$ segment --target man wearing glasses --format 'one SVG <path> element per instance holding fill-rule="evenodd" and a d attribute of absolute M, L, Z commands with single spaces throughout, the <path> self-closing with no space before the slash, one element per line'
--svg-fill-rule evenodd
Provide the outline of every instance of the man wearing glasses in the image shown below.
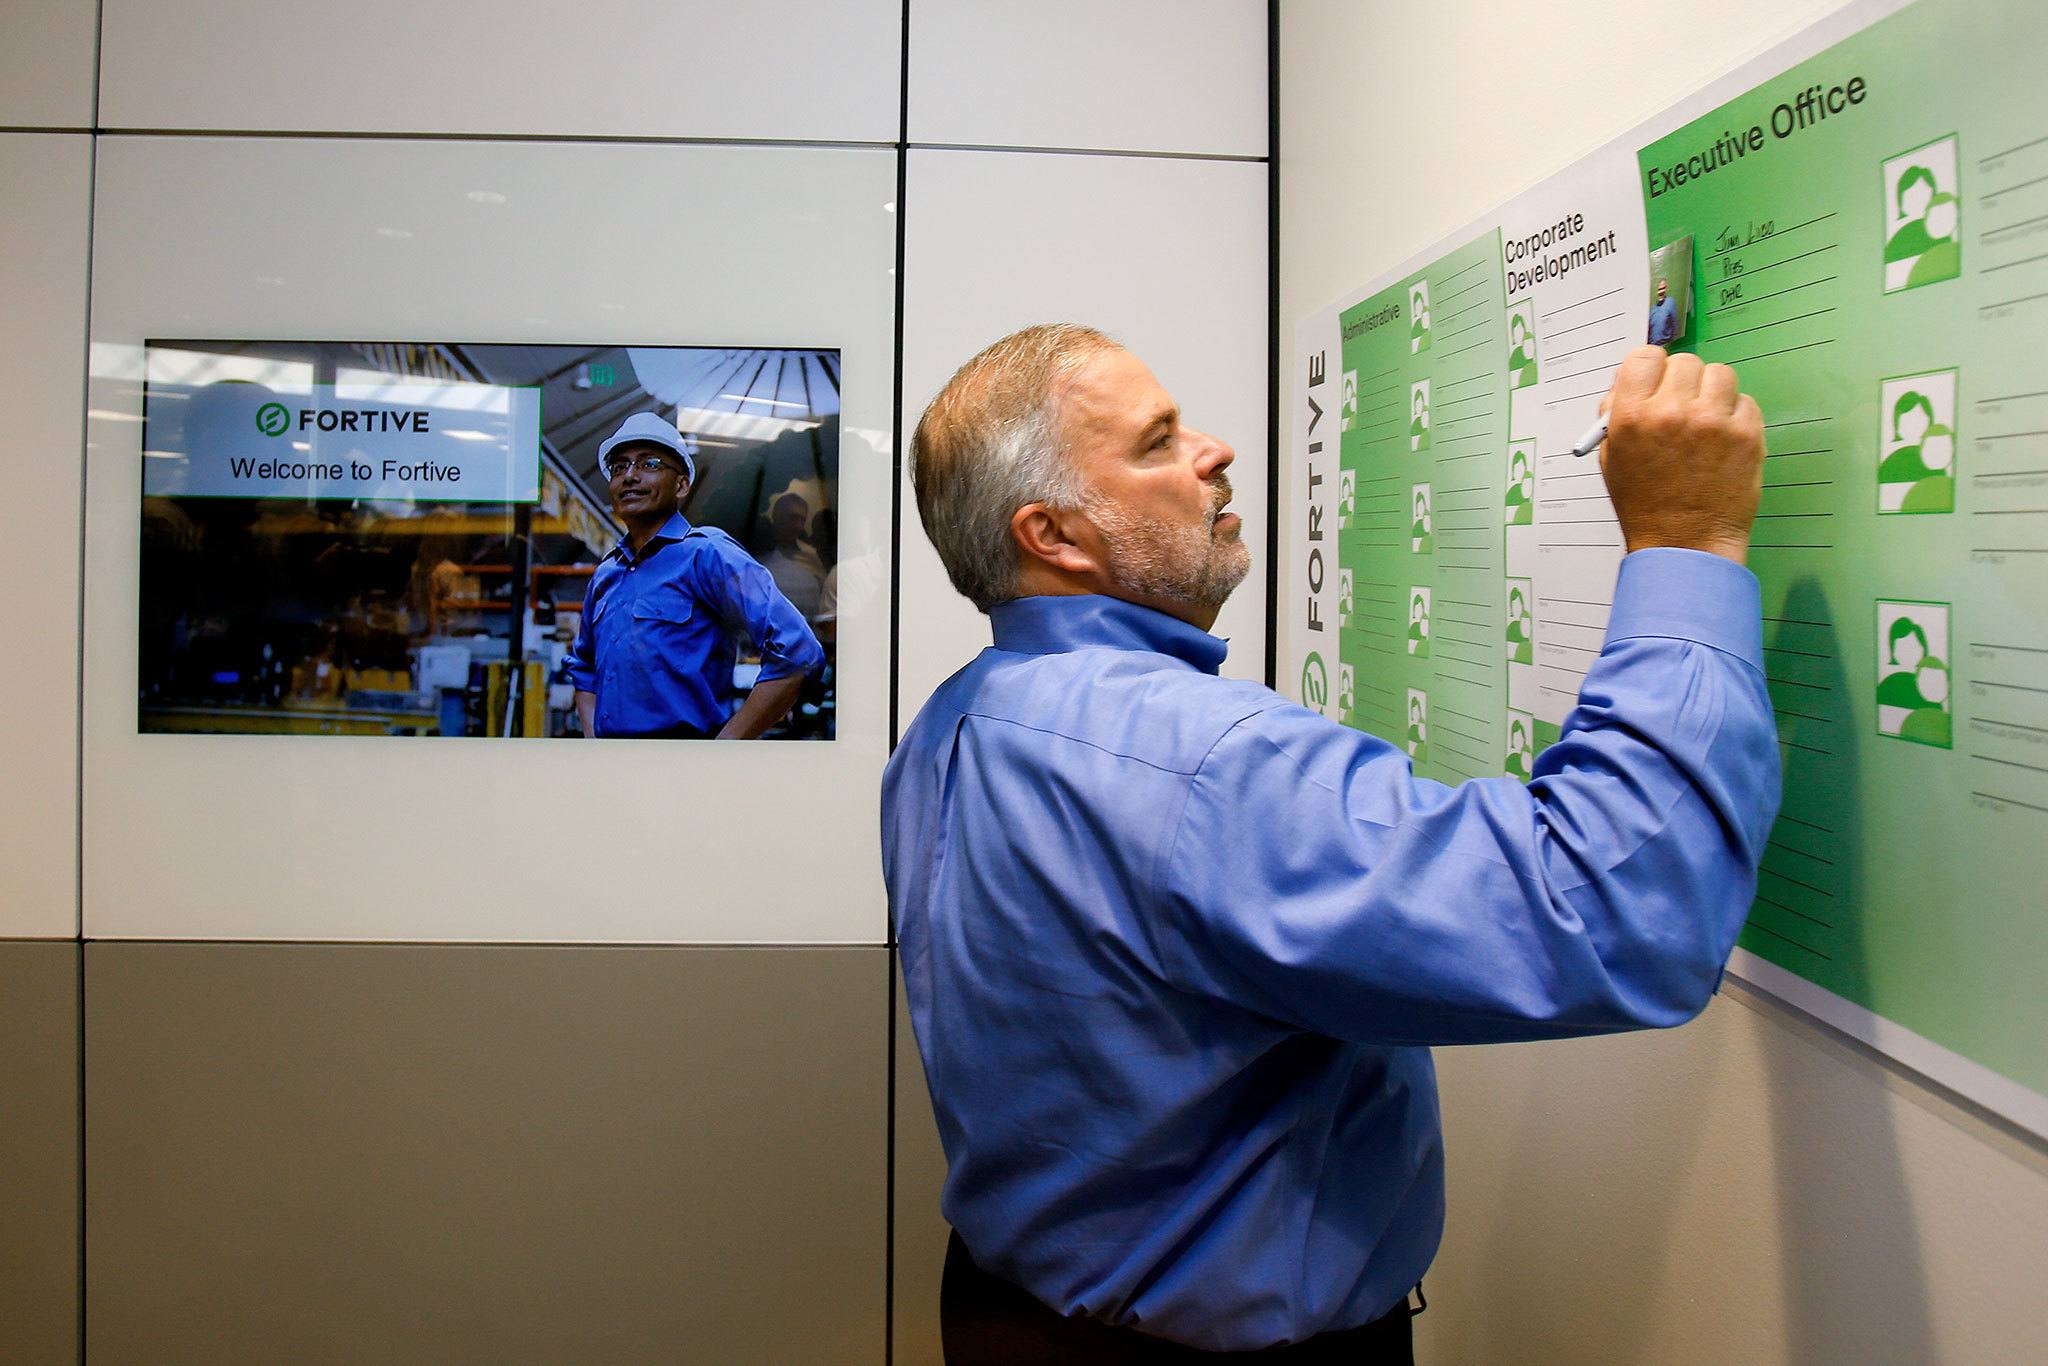
<path fill-rule="evenodd" d="M 723 531 L 690 524 L 678 510 L 696 475 L 692 448 L 672 424 L 650 412 L 631 416 L 599 447 L 599 465 L 608 478 L 614 513 L 627 528 L 625 538 L 606 555 L 592 575 L 577 636 L 567 657 L 579 722 L 586 738 L 756 738 L 786 715 L 798 698 L 804 676 L 824 664 L 823 650 L 801 615 L 778 590 L 770 573 Z M 750 641 L 762 661 L 757 681 L 736 711 L 729 703 L 740 636 Z"/>

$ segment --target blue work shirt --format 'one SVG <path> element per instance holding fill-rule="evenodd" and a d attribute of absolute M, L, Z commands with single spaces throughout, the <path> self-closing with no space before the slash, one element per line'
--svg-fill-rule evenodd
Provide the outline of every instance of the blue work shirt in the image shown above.
<path fill-rule="evenodd" d="M 686 725 L 709 734 L 724 726 L 734 709 L 730 703 L 738 636 L 750 640 L 761 656 L 760 681 L 809 672 L 824 664 L 823 650 L 801 615 L 778 590 L 769 572 L 720 529 L 693 526 L 677 513 L 635 555 L 622 539 L 594 571 L 566 666 L 576 689 L 595 693 L 595 731 L 599 737 L 645 735 Z"/>
<path fill-rule="evenodd" d="M 1678 337 L 1677 305 L 1675 297 L 1668 295 L 1665 299 L 1654 305 L 1650 313 L 1647 339 L 1651 344 L 1664 345 Z"/>
<path fill-rule="evenodd" d="M 1170 616 L 1105 596 L 1034 597 L 993 609 L 994 646 L 941 686 L 907 732 L 886 770 L 882 806 L 883 861 L 911 1011 L 949 1167 L 941 1208 L 979 1264 L 1065 1314 L 1085 1314 L 1207 1349 L 1253 1349 L 1365 1323 L 1399 1303 L 1432 1262 L 1444 1221 L 1443 1147 L 1430 1045 L 1536 1039 L 1681 1023 L 1705 1007 L 1745 916 L 1779 793 L 1779 758 L 1761 665 L 1759 587 L 1743 567 L 1705 553 L 1655 548 L 1623 560 L 1604 647 L 1562 732 L 1536 760 L 1529 785 L 1503 776 L 1450 787 L 1414 777 L 1407 755 L 1384 740 L 1339 726 L 1259 685 L 1216 678 L 1225 643 Z"/>

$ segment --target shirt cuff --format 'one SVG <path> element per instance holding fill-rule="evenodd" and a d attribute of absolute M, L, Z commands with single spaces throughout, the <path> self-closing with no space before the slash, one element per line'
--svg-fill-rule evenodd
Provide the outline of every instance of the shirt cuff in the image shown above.
<path fill-rule="evenodd" d="M 1607 645 L 1633 637 L 1659 637 L 1683 639 L 1714 647 L 1762 669 L 1761 589 L 1755 576 L 1745 567 L 1714 553 L 1671 547 L 1654 547 L 1627 554 L 1621 563 L 1605 639 Z"/>

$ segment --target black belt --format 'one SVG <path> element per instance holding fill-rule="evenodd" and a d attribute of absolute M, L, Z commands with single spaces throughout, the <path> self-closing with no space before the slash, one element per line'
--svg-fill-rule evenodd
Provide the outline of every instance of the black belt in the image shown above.
<path fill-rule="evenodd" d="M 1302 1342 L 1246 1352 L 1208 1352 L 1088 1318 L 1064 1317 L 1024 1291 L 976 1267 L 956 1231 L 949 1241 L 941 1291 L 941 1330 L 946 1366 L 1042 1366 L 1046 1363 L 1079 1366 L 1180 1366 L 1239 1359 L 1303 1366 L 1342 1363 L 1346 1366 L 1413 1366 L 1411 1313 L 1405 1300 L 1381 1317 L 1358 1327 L 1321 1334 Z"/>
<path fill-rule="evenodd" d="M 639 731 L 621 731 L 607 732 L 603 738 L 616 739 L 702 739 L 713 738 L 711 733 L 685 723 L 677 722 L 669 726 Z"/>

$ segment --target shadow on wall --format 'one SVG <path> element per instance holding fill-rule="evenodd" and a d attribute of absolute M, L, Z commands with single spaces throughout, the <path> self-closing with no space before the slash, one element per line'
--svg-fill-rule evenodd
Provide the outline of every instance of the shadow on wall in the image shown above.
<path fill-rule="evenodd" d="M 1438 1050 L 1445 1094 L 1450 1214 L 1434 1307 L 1418 1324 L 1418 1359 L 1427 1362 L 1923 1362 L 1937 1357 L 1918 1228 L 1885 1087 L 1864 1067 L 1846 1067 L 1776 1005 L 1757 1004 L 1739 987 L 1698 1023 L 1670 1032 L 1506 1047 Z M 1841 723 L 1780 717 L 1789 791 L 1856 793 L 1860 741 Z M 1820 588 L 1807 580 L 1791 589 L 1769 643 L 1827 667 L 1796 676 L 1841 696 L 1840 650 Z M 1855 870 L 1861 852 L 1850 802 L 1835 801 L 1837 844 L 1826 852 L 1840 870 Z M 1864 971 L 1861 944 L 1846 934 L 1827 946 L 1854 980 Z M 1852 874 L 1829 886 L 1835 900 L 1851 906 L 1860 892 Z M 1764 1015 L 1768 1030 L 1730 1013 L 1733 1000 Z M 1789 872 L 1798 859 L 1774 852 L 1768 861 Z"/>
<path fill-rule="evenodd" d="M 1937 1360 L 1918 1227 L 1889 1108 L 1889 1091 L 1858 1070 L 1845 1069 L 1803 1038 L 1765 1049 L 1767 1094 L 1775 1160 L 1786 1361 L 1921 1362 Z M 1846 908 L 1862 901 L 1863 840 L 1857 800 L 1863 730 L 1859 725 L 1834 724 L 1823 745 L 1784 748 L 1787 792 L 1834 792 L 1832 849 L 1835 897 Z M 1791 585 L 1773 641 L 1826 660 L 1816 680 L 1847 696 L 1841 642 L 1831 624 L 1819 631 L 1803 624 L 1837 619 L 1818 582 L 1804 578 Z M 1831 937 L 1832 968 L 1849 981 L 1868 982 L 1863 935 L 1845 932 Z M 1820 725 L 1794 721 L 1781 733 L 1795 742 Z"/>

